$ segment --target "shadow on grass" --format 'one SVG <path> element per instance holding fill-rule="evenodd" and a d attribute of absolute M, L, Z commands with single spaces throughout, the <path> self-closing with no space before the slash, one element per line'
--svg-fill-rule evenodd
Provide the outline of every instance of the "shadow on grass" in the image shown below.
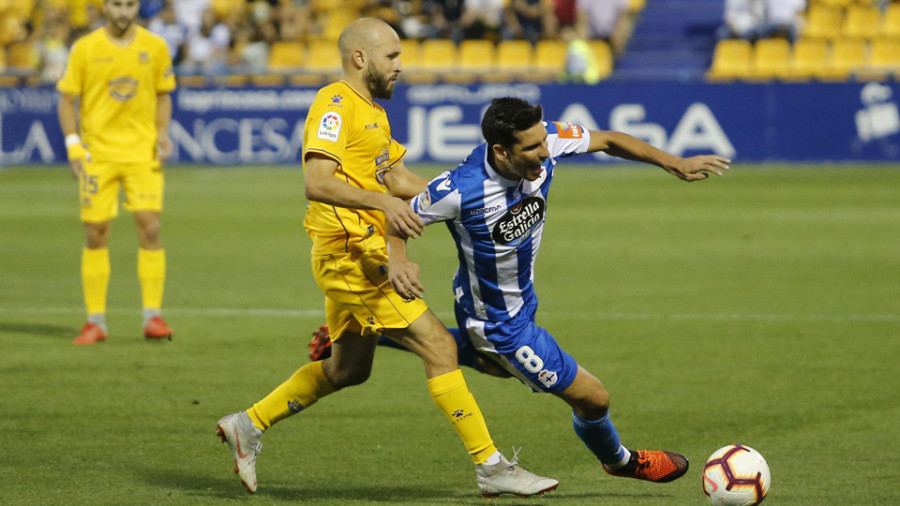
<path fill-rule="evenodd" d="M 57 325 L 27 323 L 5 322 L 0 322 L 0 334 L 21 334 L 38 336 L 56 338 L 74 338 L 78 333 L 78 329 L 72 327 Z"/>
<path fill-rule="evenodd" d="M 343 477 L 336 475 L 331 482 L 301 483 L 291 486 L 276 483 L 262 484 L 254 496 L 259 499 L 266 499 L 278 502 L 302 502 L 319 501 L 333 504 L 354 501 L 395 504 L 459 504 L 485 505 L 485 500 L 479 494 L 474 482 L 469 490 L 453 491 L 437 487 L 384 485 L 356 485 L 341 483 Z M 189 475 L 179 471 L 153 469 L 140 474 L 148 485 L 182 493 L 185 498 L 236 499 L 251 497 L 240 483 L 236 475 L 231 479 L 206 476 Z M 523 498 L 506 496 L 490 501 L 495 504 L 533 506 L 548 504 L 579 504 L 592 503 L 605 499 L 625 499 L 639 503 L 643 500 L 664 501 L 667 495 L 648 493 L 635 494 L 602 492 L 590 493 L 569 493 L 557 490 L 541 497 Z"/>

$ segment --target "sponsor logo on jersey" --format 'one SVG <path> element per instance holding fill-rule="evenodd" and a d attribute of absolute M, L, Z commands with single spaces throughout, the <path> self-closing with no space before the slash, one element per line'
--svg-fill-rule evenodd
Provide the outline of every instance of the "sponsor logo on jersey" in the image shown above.
<path fill-rule="evenodd" d="M 328 140 L 333 142 L 337 142 L 342 124 L 342 118 L 337 112 L 328 112 L 323 116 L 317 133 L 317 137 L 324 140 Z"/>
<path fill-rule="evenodd" d="M 466 215 L 469 216 L 483 215 L 491 213 L 498 211 L 502 209 L 502 205 L 497 205 L 495 206 L 491 206 L 480 208 L 466 210 Z"/>
<path fill-rule="evenodd" d="M 109 93 L 111 97 L 122 102 L 125 102 L 132 98 L 136 93 L 138 85 L 138 81 L 129 77 L 119 77 L 108 82 L 109 89 Z"/>
<path fill-rule="evenodd" d="M 535 197 L 528 197 L 509 209 L 505 215 L 496 223 L 492 232 L 492 237 L 495 242 L 501 244 L 508 244 L 526 235 L 538 224 L 544 219 L 545 203 L 542 199 Z"/>
<path fill-rule="evenodd" d="M 554 122 L 557 128 L 559 138 L 568 139 L 578 139 L 582 138 L 582 129 L 578 126 L 567 123 L 558 122 Z"/>
<path fill-rule="evenodd" d="M 138 60 L 139 64 L 147 64 L 151 61 L 150 60 L 148 53 L 144 51 L 141 51 L 138 56 Z"/>
<path fill-rule="evenodd" d="M 373 129 L 377 129 L 379 126 L 377 122 L 376 123 L 365 125 L 365 129 L 368 130 Z"/>

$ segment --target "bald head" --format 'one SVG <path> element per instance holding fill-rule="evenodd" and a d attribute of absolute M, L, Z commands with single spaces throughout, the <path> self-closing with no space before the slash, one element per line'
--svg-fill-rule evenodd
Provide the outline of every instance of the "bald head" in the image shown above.
<path fill-rule="evenodd" d="M 366 53 L 370 53 L 380 46 L 392 43 L 399 43 L 399 37 L 392 27 L 382 20 L 374 18 L 361 18 L 350 23 L 342 32 L 338 41 L 338 45 L 344 67 L 351 63 L 355 51 L 360 50 Z"/>
<path fill-rule="evenodd" d="M 394 90 L 394 85 L 402 71 L 400 60 L 401 46 L 399 37 L 392 27 L 381 20 L 373 18 L 361 18 L 349 24 L 343 31 L 338 41 L 342 62 L 342 79 L 348 82 L 359 91 L 363 91 L 370 98 L 391 98 Z"/>

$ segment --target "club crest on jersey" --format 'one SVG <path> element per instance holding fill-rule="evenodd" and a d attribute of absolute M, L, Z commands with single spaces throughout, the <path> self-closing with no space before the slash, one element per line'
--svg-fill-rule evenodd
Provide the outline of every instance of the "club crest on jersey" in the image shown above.
<path fill-rule="evenodd" d="M 337 112 L 328 112 L 323 116 L 317 132 L 317 137 L 321 139 L 337 142 L 342 124 L 342 118 Z"/>
<path fill-rule="evenodd" d="M 492 237 L 495 242 L 501 244 L 509 244 L 528 234 L 534 227 L 544 219 L 545 204 L 544 200 L 536 197 L 527 197 L 524 200 L 509 208 L 505 215 L 496 223 L 492 232 Z"/>
<path fill-rule="evenodd" d="M 557 128 L 559 138 L 568 139 L 578 139 L 582 138 L 582 130 L 579 126 L 566 123 L 558 122 L 554 122 Z"/>
<path fill-rule="evenodd" d="M 108 81 L 109 93 L 111 97 L 122 102 L 125 102 L 132 98 L 136 93 L 138 85 L 138 81 L 129 77 L 121 77 Z"/>
<path fill-rule="evenodd" d="M 558 382 L 558 376 L 557 372 L 544 369 L 538 374 L 538 380 L 548 389 Z"/>
<path fill-rule="evenodd" d="M 138 58 L 138 62 L 141 64 L 146 64 L 150 62 L 149 54 L 143 51 L 139 53 Z"/>

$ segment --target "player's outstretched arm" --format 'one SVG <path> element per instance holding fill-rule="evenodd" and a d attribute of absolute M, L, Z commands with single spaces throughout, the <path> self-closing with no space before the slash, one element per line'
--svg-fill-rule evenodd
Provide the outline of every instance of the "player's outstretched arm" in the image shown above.
<path fill-rule="evenodd" d="M 399 232 L 394 226 L 388 223 L 385 236 L 389 255 L 388 266 L 388 278 L 395 291 L 402 296 L 409 299 L 416 298 L 422 298 L 424 288 L 419 279 L 419 266 L 408 258 L 406 250 L 406 236 Z"/>
<path fill-rule="evenodd" d="M 407 236 L 418 237 L 424 228 L 424 224 L 419 216 L 403 200 L 388 194 L 366 190 L 352 186 L 342 179 L 334 177 L 338 164 L 337 160 L 311 152 L 307 157 L 305 180 L 305 196 L 310 200 L 346 208 L 379 210 L 385 213 L 386 224 L 391 224 Z"/>
<path fill-rule="evenodd" d="M 705 179 L 711 174 L 723 175 L 723 171 L 729 169 L 730 159 L 717 155 L 701 155 L 688 158 L 684 158 L 667 153 L 645 142 L 623 133 L 619 132 L 599 130 L 591 130 L 590 135 L 590 144 L 588 152 L 604 151 L 612 156 L 656 165 L 685 181 L 693 181 Z"/>

